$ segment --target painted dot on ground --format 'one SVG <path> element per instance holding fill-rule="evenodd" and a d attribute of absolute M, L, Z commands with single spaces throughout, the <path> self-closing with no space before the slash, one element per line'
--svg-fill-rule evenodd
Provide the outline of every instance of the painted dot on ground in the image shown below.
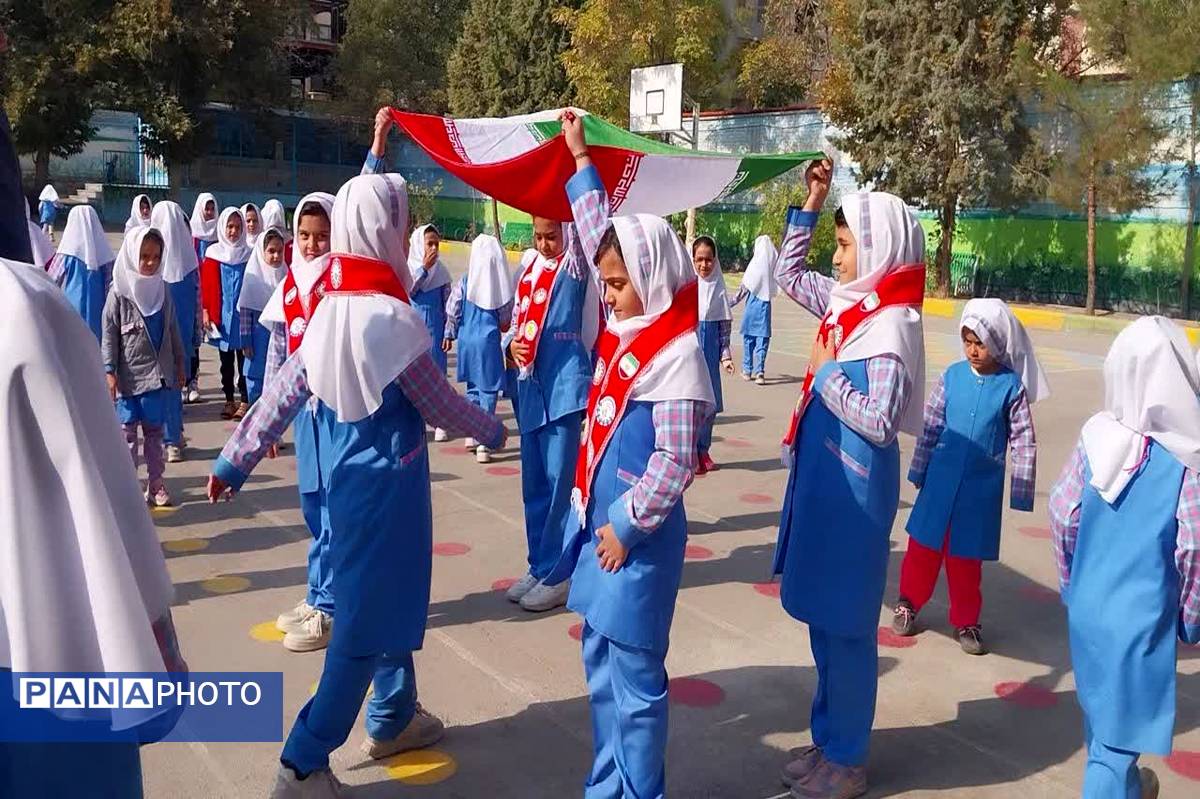
<path fill-rule="evenodd" d="M 385 760 L 386 772 L 393 779 L 412 785 L 431 785 L 439 783 L 453 776 L 457 770 L 457 763 L 448 753 L 434 749 L 423 749 L 404 753 Z"/>
<path fill-rule="evenodd" d="M 1058 701 L 1058 696 L 1051 690 L 1039 685 L 1028 682 L 1011 681 L 996 683 L 994 690 L 996 695 L 1002 699 L 1024 708 L 1047 708 L 1055 706 Z"/>
<path fill-rule="evenodd" d="M 780 598 L 780 584 L 777 582 L 765 582 L 763 583 L 757 583 L 753 585 L 754 590 L 761 595 L 773 598 Z"/>
<path fill-rule="evenodd" d="M 440 452 L 445 455 L 456 456 L 474 455 L 473 450 L 468 450 L 464 447 L 460 445 L 448 445 L 440 448 Z"/>
<path fill-rule="evenodd" d="M 895 648 L 907 648 L 915 646 L 919 640 L 914 636 L 902 636 L 887 627 L 879 627 L 877 633 L 877 641 L 880 646 Z"/>
<path fill-rule="evenodd" d="M 273 643 L 282 641 L 286 634 L 277 628 L 274 620 L 270 620 L 254 625 L 250 630 L 250 636 L 254 639 L 263 642 Z"/>
<path fill-rule="evenodd" d="M 1038 585 L 1025 585 L 1018 590 L 1022 596 L 1030 601 L 1049 604 L 1057 601 L 1060 598 L 1058 592 L 1044 586 Z"/>
<path fill-rule="evenodd" d="M 162 507 L 152 507 L 150 508 L 152 516 L 165 516 L 173 514 L 179 510 L 179 506 L 166 506 Z"/>
<path fill-rule="evenodd" d="M 702 546 L 689 544 L 685 548 L 684 559 L 695 560 L 708 559 L 713 557 L 714 553 L 712 550 Z"/>
<path fill-rule="evenodd" d="M 207 539 L 195 538 L 186 538 L 162 542 L 163 549 L 172 553 L 187 553 L 199 551 L 207 549 L 210 543 Z"/>
<path fill-rule="evenodd" d="M 251 581 L 247 578 L 241 576 L 227 575 L 223 575 L 202 581 L 200 586 L 210 593 L 224 594 L 233 593 L 245 590 L 250 587 Z"/>
<path fill-rule="evenodd" d="M 1036 526 L 1024 526 L 1019 528 L 1020 533 L 1028 537 L 1040 539 L 1049 539 L 1051 536 L 1051 531 L 1048 527 Z"/>
<path fill-rule="evenodd" d="M 510 588 L 517 582 L 517 578 L 507 577 L 496 580 L 492 583 L 491 587 L 493 591 L 506 591 Z"/>
<path fill-rule="evenodd" d="M 670 679 L 668 687 L 670 702 L 686 706 L 703 708 L 714 707 L 724 701 L 725 693 L 721 687 L 710 681 L 698 678 L 686 677 Z"/>
<path fill-rule="evenodd" d="M 582 641 L 583 623 L 574 623 L 568 630 L 568 635 L 573 639 L 577 641 Z"/>
<path fill-rule="evenodd" d="M 752 442 L 742 438 L 738 438 L 725 438 L 722 443 L 729 446 L 737 448 L 749 448 L 753 447 Z"/>
<path fill-rule="evenodd" d="M 509 466 L 493 466 L 485 469 L 485 472 L 490 475 L 497 476 L 513 476 L 517 475 L 521 472 L 518 468 Z"/>
<path fill-rule="evenodd" d="M 443 556 L 460 556 L 470 552 L 471 547 L 465 544 L 456 542 L 442 542 L 433 545 L 433 554 Z"/>
<path fill-rule="evenodd" d="M 1191 780 L 1200 781 L 1200 751 L 1177 750 L 1163 759 L 1170 770 L 1179 775 Z"/>
<path fill-rule="evenodd" d="M 744 502 L 754 504 L 766 504 L 774 501 L 770 495 L 753 492 L 747 492 L 739 495 L 738 499 Z"/>

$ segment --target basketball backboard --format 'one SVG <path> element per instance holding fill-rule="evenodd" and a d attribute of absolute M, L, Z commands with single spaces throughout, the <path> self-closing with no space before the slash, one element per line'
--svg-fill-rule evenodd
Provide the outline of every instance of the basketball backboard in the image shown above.
<path fill-rule="evenodd" d="M 630 79 L 630 112 L 629 131 L 637 133 L 676 133 L 682 130 L 683 78 L 683 65 L 678 63 L 632 69 Z"/>

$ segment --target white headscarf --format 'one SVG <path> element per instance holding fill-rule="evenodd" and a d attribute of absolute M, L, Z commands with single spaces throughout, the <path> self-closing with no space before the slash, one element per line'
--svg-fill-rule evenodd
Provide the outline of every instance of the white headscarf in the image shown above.
<path fill-rule="evenodd" d="M 217 227 L 217 242 L 209 247 L 205 252 L 205 257 L 229 265 L 236 265 L 248 263 L 251 250 L 247 243 L 246 236 L 245 222 L 239 209 L 234 207 L 226 207 L 220 214 Z M 236 215 L 242 222 L 238 238 L 232 240 L 227 233 L 227 225 L 230 219 Z"/>
<path fill-rule="evenodd" d="M 960 326 L 973 332 L 989 350 L 993 357 L 1020 377 L 1024 386 L 1028 401 L 1032 404 L 1050 396 L 1050 391 L 1045 374 L 1037 358 L 1034 346 L 1026 330 L 1004 301 L 994 298 L 981 298 L 968 301 L 963 310 Z"/>
<path fill-rule="evenodd" d="M 26 212 L 27 225 L 33 260 L 38 267 L 45 268 L 54 255 L 55 251 L 53 245 L 40 227 L 32 221 L 28 203 L 23 200 Z"/>
<path fill-rule="evenodd" d="M 217 215 L 210 220 L 204 219 L 204 212 L 209 201 L 217 209 L 216 198 L 212 193 L 204 192 L 197 196 L 190 220 L 191 233 L 193 238 L 201 241 L 214 242 L 218 240 L 217 227 Z"/>
<path fill-rule="evenodd" d="M 246 237 L 247 243 L 251 248 L 256 243 L 259 235 L 266 230 L 262 223 L 262 214 L 258 206 L 253 203 L 246 203 L 239 208 L 244 226 L 246 223 L 248 210 L 254 209 L 259 217 L 259 234 L 249 234 L 247 227 L 246 231 Z"/>
<path fill-rule="evenodd" d="M 0 340 L 15 342 L 38 342 L 38 346 L 0 347 L 0 413 L 6 421 L 0 428 L 0 664 L 18 672 L 161 672 L 165 668 L 151 625 L 168 612 L 174 595 L 160 545 L 104 383 L 94 335 L 44 272 L 0 258 Z"/>
<path fill-rule="evenodd" d="M 719 258 L 714 245 L 713 250 L 714 259 L 712 272 L 707 278 L 698 276 L 699 284 L 699 320 L 703 322 L 732 320 L 732 312 Z"/>
<path fill-rule="evenodd" d="M 643 315 L 620 321 L 610 315 L 607 328 L 627 343 L 669 309 L 676 295 L 681 289 L 697 280 L 690 255 L 667 220 L 647 214 L 612 218 L 611 223 L 616 232 L 632 285 L 643 305 Z M 659 401 L 683 399 L 714 403 L 711 380 L 697 336 L 691 334 L 682 336 L 664 349 L 638 377 L 632 388 L 630 400 Z"/>
<path fill-rule="evenodd" d="M 753 254 L 742 277 L 742 285 L 752 295 L 762 301 L 769 301 L 776 295 L 778 288 L 775 276 L 776 263 L 778 259 L 778 251 L 769 236 L 761 235 L 755 240 Z"/>
<path fill-rule="evenodd" d="M 421 317 L 409 304 L 388 296 L 328 294 L 313 314 L 300 347 L 311 392 L 334 411 L 341 422 L 356 422 L 374 413 L 382 404 L 382 392 L 416 359 L 429 351 L 433 343 Z M 408 207 L 406 183 L 398 174 L 356 176 L 342 186 L 336 198 L 331 219 L 331 259 L 344 252 L 379 259 L 391 265 L 407 290 L 411 288 L 411 275 L 406 267 Z"/>
<path fill-rule="evenodd" d="M 495 310 L 512 301 L 514 289 L 512 277 L 508 267 L 506 254 L 498 239 L 490 235 L 484 234 L 476 237 L 471 246 L 468 269 L 466 299 L 476 306 L 484 310 Z"/>
<path fill-rule="evenodd" d="M 186 214 L 176 201 L 159 201 L 154 205 L 151 215 L 151 226 L 158 230 L 165 243 L 161 272 L 166 283 L 178 283 L 198 267 L 198 259 L 193 244 Z"/>
<path fill-rule="evenodd" d="M 128 233 L 131 229 L 141 226 L 147 227 L 151 225 L 151 220 L 148 216 L 143 218 L 140 213 L 140 204 L 143 199 L 151 206 L 149 195 L 143 194 L 139 194 L 133 198 L 131 205 L 130 215 L 125 224 L 124 232 Z"/>
<path fill-rule="evenodd" d="M 140 252 L 143 241 L 149 234 L 158 232 L 151 226 L 139 227 L 133 229 L 126 234 L 116 260 L 113 278 L 113 290 L 116 295 L 132 300 L 145 318 L 161 311 L 166 290 L 161 267 L 152 275 L 142 275 L 139 270 Z"/>
<path fill-rule="evenodd" d="M 1152 439 L 1192 471 L 1200 471 L 1200 369 L 1182 329 L 1163 316 L 1142 317 L 1120 332 L 1113 344 L 1104 363 L 1105 391 L 1104 410 L 1093 416 L 1084 424 L 1081 437 L 1092 473 L 1091 484 L 1107 503 L 1115 503 L 1135 473 L 1144 453 L 1147 438 Z"/>
<path fill-rule="evenodd" d="M 322 255 L 308 261 L 301 252 L 299 230 L 302 211 L 307 207 L 314 204 L 320 207 L 331 220 L 335 197 L 325 192 L 314 192 L 303 197 L 297 206 L 293 218 L 292 260 L 289 268 L 299 291 L 303 296 L 307 296 L 328 267 L 328 259 Z M 286 322 L 283 298 L 283 281 L 281 281 L 260 314 L 260 323 L 278 323 L 282 324 Z"/>
<path fill-rule="evenodd" d="M 70 212 L 58 248 L 58 254 L 64 256 L 73 256 L 84 262 L 88 270 L 95 270 L 114 263 L 115 257 L 95 208 L 89 205 L 76 205 Z"/>
<path fill-rule="evenodd" d="M 872 294 L 883 279 L 901 266 L 924 263 L 924 233 L 916 217 L 900 198 L 883 192 L 864 192 L 847 195 L 843 200 L 842 209 L 857 246 L 857 278 L 848 283 L 834 285 L 828 310 L 832 322 L 844 311 L 856 305 Z M 841 345 L 836 360 L 843 362 L 861 360 L 885 354 L 895 355 L 902 362 L 912 383 L 907 406 L 901 417 L 900 430 L 917 436 L 922 429 L 925 376 L 923 330 L 920 308 L 890 307 L 882 310 L 856 328 Z"/>
<path fill-rule="evenodd" d="M 243 283 L 237 305 L 240 310 L 262 311 L 287 274 L 287 265 L 282 259 L 277 267 L 271 267 L 266 263 L 265 250 L 268 243 L 268 232 L 273 231 L 279 235 L 282 250 L 283 231 L 277 228 L 267 228 L 260 234 L 254 246 L 244 274 Z"/>
<path fill-rule="evenodd" d="M 286 222 L 285 210 L 281 202 L 277 199 L 272 198 L 265 202 L 260 211 L 260 215 L 261 227 L 263 232 L 273 227 L 284 233 L 285 241 L 288 230 Z"/>
<path fill-rule="evenodd" d="M 40 193 L 38 198 L 40 202 L 48 202 L 55 203 L 59 202 L 59 196 L 55 188 L 50 184 L 46 184 Z"/>
<path fill-rule="evenodd" d="M 407 264 L 411 277 L 411 284 L 415 284 L 424 271 L 423 262 L 425 250 L 425 243 L 424 238 L 431 225 L 420 225 L 413 231 L 409 241 Z M 430 269 L 430 273 L 421 290 L 426 291 L 438 288 L 450 282 L 450 275 L 439 254 L 438 258 Z"/>

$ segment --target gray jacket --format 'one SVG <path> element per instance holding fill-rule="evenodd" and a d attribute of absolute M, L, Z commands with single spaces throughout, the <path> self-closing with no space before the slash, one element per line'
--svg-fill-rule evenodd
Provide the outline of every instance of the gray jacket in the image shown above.
<path fill-rule="evenodd" d="M 161 348 L 156 351 L 141 313 L 133 301 L 110 291 L 106 299 L 102 317 L 101 354 L 106 370 L 116 375 L 119 396 L 132 396 L 163 387 L 177 388 L 184 355 L 170 292 L 165 290 L 161 312 L 164 318 L 164 334 Z"/>

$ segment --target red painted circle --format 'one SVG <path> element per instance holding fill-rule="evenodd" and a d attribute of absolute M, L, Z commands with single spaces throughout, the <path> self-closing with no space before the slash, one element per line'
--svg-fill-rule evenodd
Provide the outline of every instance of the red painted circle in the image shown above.
<path fill-rule="evenodd" d="M 472 548 L 466 544 L 455 542 L 443 542 L 434 544 L 432 552 L 436 555 L 447 556 L 459 556 L 468 553 Z"/>
<path fill-rule="evenodd" d="M 1020 533 L 1028 537 L 1039 539 L 1047 539 L 1051 538 L 1051 533 L 1050 529 L 1046 527 L 1029 526 L 1019 528 Z"/>
<path fill-rule="evenodd" d="M 515 467 L 505 466 L 493 466 L 485 469 L 485 473 L 496 476 L 513 476 L 519 474 L 519 469 Z"/>
<path fill-rule="evenodd" d="M 767 597 L 776 598 L 780 598 L 780 584 L 777 582 L 767 582 L 763 583 L 757 583 L 753 585 L 754 590 L 760 594 Z"/>
<path fill-rule="evenodd" d="M 752 492 L 748 492 L 739 495 L 739 499 L 743 502 L 754 504 L 765 504 L 774 502 L 774 498 L 769 495 Z"/>
<path fill-rule="evenodd" d="M 491 587 L 493 591 L 506 591 L 517 582 L 517 578 L 508 577 L 499 579 L 493 582 Z"/>
<path fill-rule="evenodd" d="M 901 636 L 889 628 L 885 627 L 879 627 L 877 633 L 877 641 L 879 645 L 891 648 L 907 648 L 915 646 L 919 640 L 914 636 Z"/>
<path fill-rule="evenodd" d="M 580 642 L 582 639 L 583 623 L 574 623 L 568 630 L 568 635 L 573 639 Z"/>
<path fill-rule="evenodd" d="M 697 545 L 687 545 L 684 552 L 685 559 L 696 560 L 712 558 L 715 555 L 713 551 L 705 547 Z"/>
<path fill-rule="evenodd" d="M 740 438 L 726 438 L 721 442 L 726 445 L 737 448 L 751 448 L 754 446 L 750 441 Z"/>
<path fill-rule="evenodd" d="M 1040 585 L 1025 585 L 1018 590 L 1024 598 L 1034 602 L 1049 604 L 1055 602 L 1059 599 L 1059 594 L 1055 591 Z"/>
<path fill-rule="evenodd" d="M 1011 681 L 996 683 L 994 690 L 997 696 L 1006 701 L 1014 703 L 1020 707 L 1039 709 L 1053 707 L 1058 703 L 1058 697 L 1053 691 L 1033 683 Z"/>
<path fill-rule="evenodd" d="M 721 687 L 710 681 L 698 678 L 686 677 L 670 679 L 668 687 L 670 702 L 686 706 L 702 708 L 713 707 L 724 701 L 725 693 Z"/>
<path fill-rule="evenodd" d="M 462 445 L 456 444 L 453 444 L 440 447 L 440 452 L 445 455 L 456 456 L 462 456 L 473 455 L 475 451 L 466 449 Z"/>
<path fill-rule="evenodd" d="M 1200 781 L 1200 751 L 1177 750 L 1163 759 L 1167 766 L 1177 774 L 1193 781 Z"/>

